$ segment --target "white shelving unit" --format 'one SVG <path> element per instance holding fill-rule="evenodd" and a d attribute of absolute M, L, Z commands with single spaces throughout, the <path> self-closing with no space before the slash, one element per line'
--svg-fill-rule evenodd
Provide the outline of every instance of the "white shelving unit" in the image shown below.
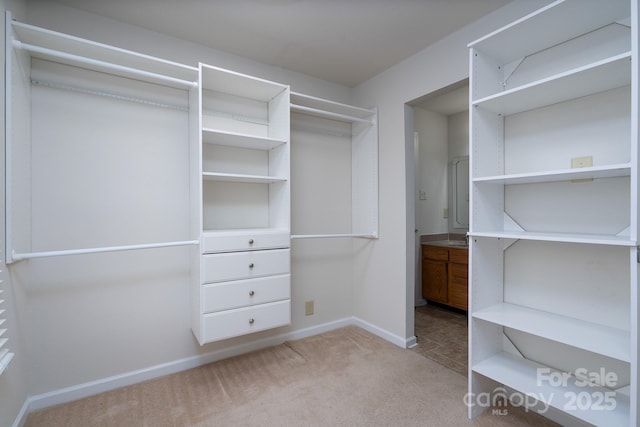
<path fill-rule="evenodd" d="M 198 103 L 190 108 L 198 129 L 192 130 L 194 143 L 192 161 L 202 173 L 191 182 L 201 196 L 192 209 L 200 226 L 201 246 L 193 255 L 193 271 L 198 271 L 192 281 L 192 330 L 201 344 L 290 324 L 290 204 L 289 87 L 284 85 L 200 63 Z"/>
<path fill-rule="evenodd" d="M 597 1 L 558 0 L 470 44 L 471 213 L 470 238 L 469 417 L 474 417 L 488 408 L 473 397 L 501 392 L 505 386 L 515 396 L 539 396 L 538 403 L 548 401 L 551 410 L 539 405 L 531 409 L 562 423 L 584 423 L 606 426 L 634 426 L 638 424 L 638 160 L 638 10 L 637 0 Z M 544 375 L 550 372 L 567 379 L 557 384 Z M 616 380 L 598 382 L 597 374 L 605 372 Z M 584 375 L 592 381 L 586 385 Z"/>
<path fill-rule="evenodd" d="M 310 116 L 335 122 L 348 127 L 348 137 L 351 144 L 351 180 L 349 184 L 351 189 L 351 209 L 350 230 L 337 230 L 330 232 L 320 232 L 312 229 L 296 230 L 291 238 L 297 239 L 320 238 L 347 238 L 351 237 L 366 238 L 378 238 L 378 141 L 377 110 L 358 107 L 297 93 L 291 93 L 291 113 L 299 114 L 301 117 Z M 297 121 L 294 116 L 293 123 Z M 331 200 L 325 201 L 330 204 Z"/>

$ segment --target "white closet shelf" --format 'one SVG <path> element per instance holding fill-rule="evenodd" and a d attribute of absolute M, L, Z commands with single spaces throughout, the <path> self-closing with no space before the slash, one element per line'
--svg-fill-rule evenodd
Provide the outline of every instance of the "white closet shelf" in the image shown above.
<path fill-rule="evenodd" d="M 478 319 L 510 328 L 592 352 L 600 354 L 626 362 L 630 362 L 630 333 L 623 330 L 543 311 L 507 303 L 501 303 L 476 312 L 472 315 L 473 319 Z"/>
<path fill-rule="evenodd" d="M 301 112 L 319 117 L 330 118 L 350 123 L 358 122 L 367 123 L 371 123 L 375 120 L 376 110 L 357 107 L 298 93 L 292 92 L 290 96 L 292 110 Z"/>
<path fill-rule="evenodd" d="M 576 378 L 572 376 L 568 378 L 566 386 L 557 386 L 547 381 L 541 381 L 539 377 L 539 369 L 549 370 L 549 367 L 505 353 L 499 353 L 473 366 L 472 370 L 477 373 L 503 384 L 512 389 L 529 396 L 533 394 L 540 396 L 552 407 L 592 424 L 602 426 L 629 426 L 629 397 L 620 392 L 616 392 L 603 387 L 591 386 L 581 386 Z M 581 398 L 577 400 L 575 410 L 571 410 L 571 396 L 581 397 L 586 393 L 593 398 L 586 406 Z M 613 396 L 613 402 L 605 400 L 601 401 L 594 396 Z M 599 403 L 605 409 L 597 410 L 591 404 L 595 405 Z M 611 407 L 614 401 L 616 407 Z"/>
<path fill-rule="evenodd" d="M 502 64 L 506 64 L 529 55 L 571 39 L 614 22 L 627 18 L 630 14 L 630 2 L 605 2 L 598 0 L 558 0 L 467 45 L 488 55 Z M 584 13 L 584 9 L 589 9 L 589 13 Z M 514 43 L 515 39 L 523 42 Z"/>
<path fill-rule="evenodd" d="M 267 151 L 287 143 L 287 140 L 263 136 L 224 131 L 215 129 L 204 128 L 202 131 L 202 139 L 203 143 L 250 149 L 263 150 Z"/>
<path fill-rule="evenodd" d="M 622 54 L 564 72 L 518 87 L 477 100 L 472 101 L 472 105 L 504 116 L 506 116 L 534 109 L 625 86 L 631 84 L 631 53 L 627 52 Z"/>
<path fill-rule="evenodd" d="M 144 80 L 181 88 L 197 85 L 198 68 L 103 44 L 14 21 L 10 22 L 16 36 L 14 43 L 17 47 L 30 51 L 31 56 L 49 60 L 53 60 L 67 64 L 127 77 L 144 78 Z"/>
<path fill-rule="evenodd" d="M 288 86 L 276 83 L 255 77 L 216 67 L 204 64 L 200 64 L 202 68 L 202 87 L 206 89 L 250 99 L 268 102 L 279 94 L 288 89 Z"/>
<path fill-rule="evenodd" d="M 264 176 L 257 175 L 235 174 L 225 173 L 203 172 L 203 179 L 207 181 L 232 182 L 241 183 L 246 183 L 267 184 L 281 182 L 286 182 L 287 178 L 282 177 Z"/>
<path fill-rule="evenodd" d="M 637 245 L 636 241 L 630 240 L 629 236 L 603 235 L 576 233 L 552 233 L 524 231 L 486 230 L 488 231 L 471 231 L 467 234 L 471 237 L 483 237 L 507 239 L 514 239 L 555 242 L 590 244 L 597 244 L 615 246 L 632 247 Z"/>
<path fill-rule="evenodd" d="M 472 179 L 473 183 L 510 184 L 518 184 L 537 183 L 567 181 L 581 179 L 592 179 L 630 176 L 631 166 L 630 162 L 629 163 L 617 164 L 582 168 L 566 169 L 544 172 L 539 172 L 512 174 L 482 177 Z"/>

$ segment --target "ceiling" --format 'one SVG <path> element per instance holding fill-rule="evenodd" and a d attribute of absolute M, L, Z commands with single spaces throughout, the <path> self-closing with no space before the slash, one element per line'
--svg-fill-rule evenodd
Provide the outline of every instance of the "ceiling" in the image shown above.
<path fill-rule="evenodd" d="M 108 0 L 48 0 L 61 4 L 238 55 L 271 65 L 288 69 L 351 87 L 358 85 L 460 28 L 504 5 L 511 0 Z"/>

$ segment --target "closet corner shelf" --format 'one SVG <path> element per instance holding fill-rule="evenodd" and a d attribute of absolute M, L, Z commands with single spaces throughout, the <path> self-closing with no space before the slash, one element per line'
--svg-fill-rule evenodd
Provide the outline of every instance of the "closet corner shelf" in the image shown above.
<path fill-rule="evenodd" d="M 471 237 L 485 237 L 503 239 L 528 240 L 539 241 L 573 243 L 594 244 L 629 247 L 637 246 L 637 241 L 630 240 L 629 236 L 604 235 L 573 233 L 551 233 L 541 232 L 521 231 L 495 230 L 493 231 L 471 231 L 467 234 Z"/>
<path fill-rule="evenodd" d="M 630 175 L 631 167 L 630 163 L 619 164 L 581 168 L 567 169 L 557 170 L 545 172 L 537 172 L 501 175 L 473 178 L 471 182 L 478 183 L 503 184 L 507 185 L 512 184 L 522 184 L 552 182 L 567 181 L 581 179 L 596 179 L 601 178 L 624 177 Z"/>
<path fill-rule="evenodd" d="M 508 387 L 521 393 L 529 395 L 533 393 L 538 396 L 543 396 L 546 403 L 553 407 L 591 424 L 605 426 L 629 426 L 629 397 L 621 392 L 617 392 L 603 387 L 591 386 L 587 387 L 577 384 L 577 379 L 573 376 L 568 379 L 566 386 L 558 386 L 539 379 L 539 368 L 548 371 L 549 367 L 506 353 L 499 353 L 474 365 L 472 371 L 503 384 Z M 579 405 L 573 410 L 567 410 L 570 396 L 579 396 L 587 391 L 590 397 L 594 395 L 610 396 L 613 392 L 614 407 L 606 406 L 607 410 L 594 410 L 590 404 L 584 409 L 579 409 Z M 601 403 L 605 406 L 606 401 Z"/>
<path fill-rule="evenodd" d="M 224 131 L 215 129 L 203 128 L 202 131 L 202 139 L 204 143 L 227 146 L 232 147 L 254 149 L 267 151 L 287 143 L 287 140 L 264 136 Z"/>
<path fill-rule="evenodd" d="M 590 2 L 589 9 L 598 9 L 584 14 L 585 4 L 584 0 L 559 0 L 529 14 L 467 45 L 480 51 L 501 63 L 505 64 L 555 45 L 629 16 L 630 12 L 629 2 Z M 515 39 L 525 41 L 520 43 L 514 43 Z M 565 23 L 571 21 L 571 26 Z M 542 27 L 546 31 L 539 31 Z"/>
<path fill-rule="evenodd" d="M 528 84 L 472 101 L 472 105 L 501 115 L 506 116 L 581 97 L 590 95 L 628 85 L 631 83 L 631 51 L 539 80 Z"/>
<path fill-rule="evenodd" d="M 229 182 L 242 183 L 268 184 L 280 182 L 286 182 L 288 178 L 281 177 L 263 176 L 255 175 L 235 174 L 225 173 L 203 172 L 203 179 L 207 181 Z"/>
<path fill-rule="evenodd" d="M 556 314 L 508 303 L 500 303 L 475 312 L 471 317 L 478 319 L 572 346 L 578 348 L 610 357 L 626 362 L 630 362 L 630 333 L 623 330 Z"/>

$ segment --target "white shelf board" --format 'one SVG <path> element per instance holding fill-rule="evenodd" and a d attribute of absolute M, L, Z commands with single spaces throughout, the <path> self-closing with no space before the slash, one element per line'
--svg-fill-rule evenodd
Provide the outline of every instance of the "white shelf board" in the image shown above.
<path fill-rule="evenodd" d="M 12 21 L 12 27 L 18 41 L 24 43 L 89 59 L 118 65 L 191 82 L 197 82 L 198 69 L 197 68 L 104 44 L 41 28 L 15 21 Z M 32 56 L 44 59 L 52 59 L 58 62 L 63 62 L 69 65 L 80 65 L 72 60 L 63 61 L 59 58 L 52 58 L 45 54 L 31 53 Z M 125 71 L 121 75 L 128 76 Z M 82 67 L 89 68 L 85 63 Z M 112 74 L 117 74 L 112 71 L 108 71 Z M 94 67 L 100 71 L 100 67 Z"/>
<path fill-rule="evenodd" d="M 627 362 L 631 361 L 630 332 L 556 314 L 533 309 L 523 306 L 506 303 L 501 303 L 476 312 L 472 314 L 473 318 L 482 320 L 558 342 Z"/>
<path fill-rule="evenodd" d="M 294 92 L 292 92 L 290 96 L 290 101 L 294 105 L 336 114 L 354 118 L 360 120 L 349 120 L 352 121 L 363 121 L 361 120 L 371 121 L 371 119 L 376 113 L 375 109 L 366 109 L 315 97 Z"/>
<path fill-rule="evenodd" d="M 268 102 L 282 92 L 288 89 L 288 86 L 225 69 L 204 64 L 200 64 L 202 71 L 202 88 L 250 99 Z"/>
<path fill-rule="evenodd" d="M 472 101 L 472 105 L 506 116 L 573 99 L 628 85 L 631 83 L 631 52 L 625 53 L 555 75 L 537 81 L 477 100 Z"/>
<path fill-rule="evenodd" d="M 484 237 L 508 239 L 516 239 L 555 242 L 591 244 L 597 244 L 628 247 L 637 246 L 637 242 L 630 240 L 629 236 L 604 235 L 569 233 L 552 233 L 520 231 L 488 230 L 486 231 L 471 231 L 467 234 L 471 237 Z"/>
<path fill-rule="evenodd" d="M 289 234 L 290 232 L 289 228 L 275 227 L 262 227 L 260 228 L 242 228 L 220 229 L 203 229 L 202 234 L 202 238 L 211 237 L 221 237 L 243 235 L 257 235 L 272 234 L 276 233 L 281 234 Z"/>
<path fill-rule="evenodd" d="M 263 150 L 267 151 L 284 144 L 286 144 L 286 140 L 263 136 L 223 131 L 214 129 L 204 128 L 202 130 L 202 139 L 203 143 L 250 149 Z"/>
<path fill-rule="evenodd" d="M 203 172 L 203 179 L 207 181 L 229 182 L 242 183 L 246 183 L 267 184 L 279 182 L 286 182 L 287 178 L 282 177 L 264 176 L 240 174 L 221 173 Z"/>
<path fill-rule="evenodd" d="M 630 14 L 630 2 L 626 0 L 605 1 L 599 0 L 559 0 L 537 10 L 469 44 L 469 46 L 488 55 L 502 64 L 506 64 L 518 59 L 571 39 L 609 24 L 627 18 Z"/>
<path fill-rule="evenodd" d="M 609 393 L 613 391 L 602 387 L 580 386 L 575 377 L 568 378 L 566 386 L 555 386 L 546 381 L 540 381 L 538 377 L 538 369 L 549 369 L 546 366 L 505 353 L 499 353 L 473 366 L 472 370 L 477 373 L 489 378 L 523 394 L 542 396 L 550 406 L 589 423 L 600 426 L 628 426 L 630 417 L 629 408 L 629 397 L 621 393 L 614 393 L 615 408 L 608 410 L 597 410 L 590 406 L 582 410 L 578 409 L 581 405 L 576 404 L 577 409 L 573 410 L 570 406 L 571 401 L 570 396 L 580 396 L 587 392 L 593 398 L 592 402 L 598 403 L 597 396 L 607 396 L 603 393 Z M 602 401 L 601 406 L 608 408 L 606 401 Z M 582 403 L 583 398 L 577 401 Z"/>
<path fill-rule="evenodd" d="M 625 163 L 619 164 L 581 168 L 567 169 L 544 172 L 524 173 L 473 178 L 472 182 L 477 183 L 514 184 L 540 183 L 549 182 L 567 181 L 581 179 L 594 179 L 630 176 L 631 170 L 631 163 Z"/>

